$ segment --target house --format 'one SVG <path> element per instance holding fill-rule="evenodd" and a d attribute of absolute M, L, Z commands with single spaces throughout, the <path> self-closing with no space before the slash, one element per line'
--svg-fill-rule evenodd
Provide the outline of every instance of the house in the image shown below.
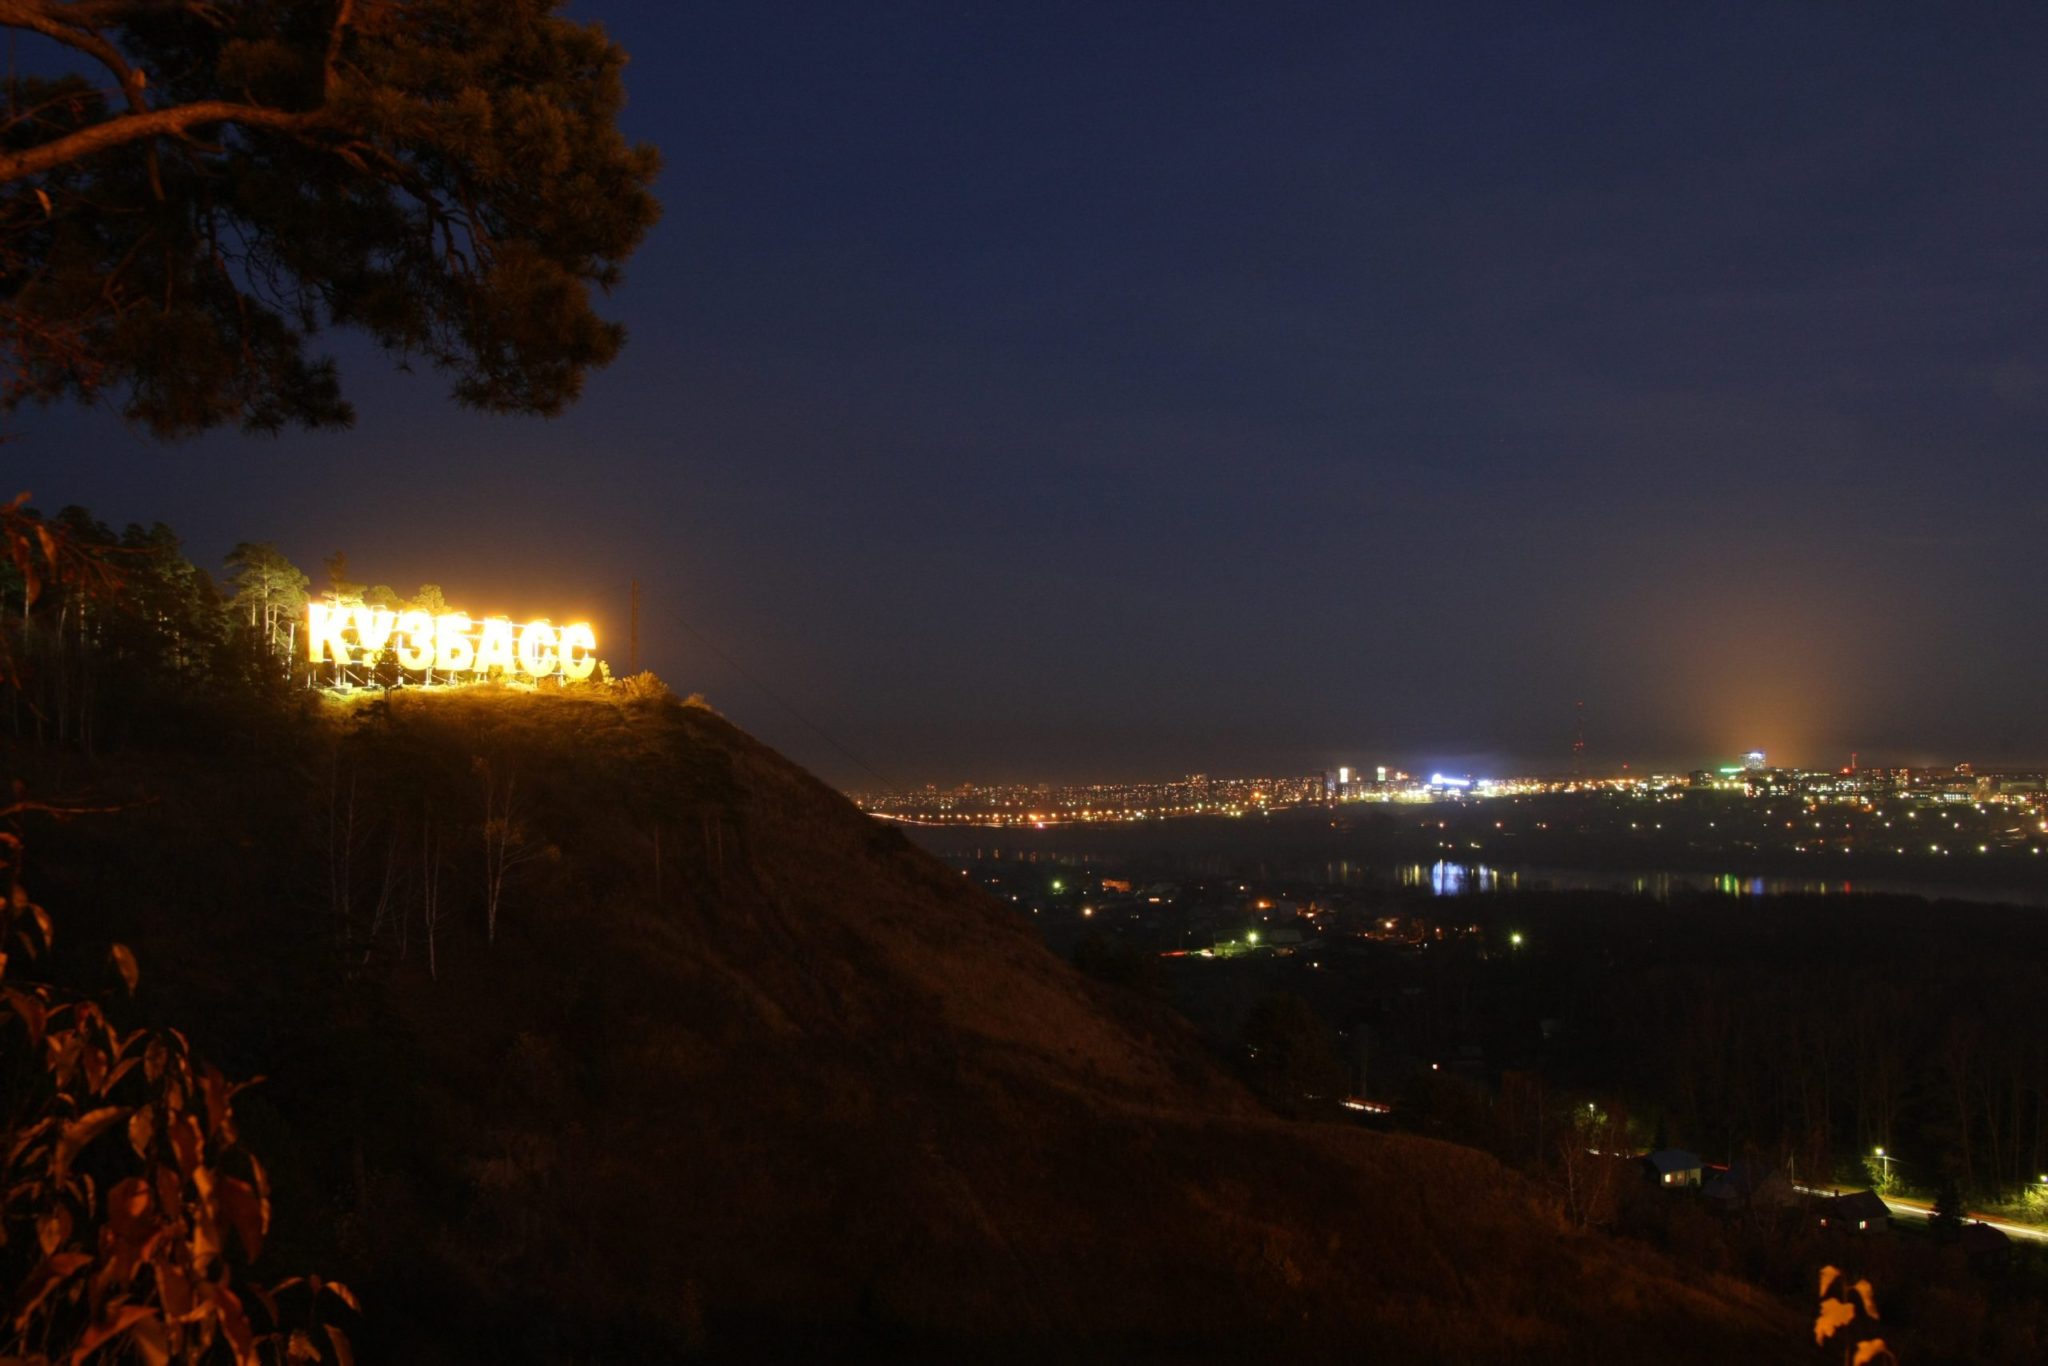
<path fill-rule="evenodd" d="M 1668 1148 L 1649 1153 L 1643 1160 L 1652 1178 L 1661 1188 L 1697 1188 L 1701 1183 L 1703 1166 L 1701 1158 L 1697 1154 L 1684 1150 Z"/>
<path fill-rule="evenodd" d="M 1799 1198 L 1790 1181 L 1784 1174 L 1761 1164 L 1737 1161 L 1705 1182 L 1703 1195 L 1715 1210 L 1726 1213 L 1787 1207 L 1796 1203 Z"/>
<path fill-rule="evenodd" d="M 1888 1230 L 1890 1211 L 1882 1199 L 1869 1189 L 1833 1196 L 1822 1203 L 1819 1222 L 1821 1227 L 1853 1233 L 1882 1233 Z"/>

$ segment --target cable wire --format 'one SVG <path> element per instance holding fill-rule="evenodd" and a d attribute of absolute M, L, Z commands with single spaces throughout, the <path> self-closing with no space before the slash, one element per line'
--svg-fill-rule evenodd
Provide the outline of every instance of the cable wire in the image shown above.
<path fill-rule="evenodd" d="M 661 609 L 664 616 L 682 629 L 839 754 L 871 777 L 885 790 L 893 790 L 895 785 L 874 767 L 811 720 L 786 699 L 673 609 L 665 607 Z"/>

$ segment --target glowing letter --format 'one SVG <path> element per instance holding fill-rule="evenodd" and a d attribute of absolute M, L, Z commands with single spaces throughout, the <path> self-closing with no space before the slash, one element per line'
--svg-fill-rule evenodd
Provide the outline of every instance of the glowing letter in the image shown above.
<path fill-rule="evenodd" d="M 424 671 L 432 668 L 436 660 L 437 650 L 434 619 L 429 613 L 416 610 L 409 610 L 397 616 L 396 630 L 406 643 L 399 645 L 397 653 L 400 667 L 410 671 Z"/>
<path fill-rule="evenodd" d="M 440 616 L 436 623 L 437 658 L 436 667 L 452 673 L 467 672 L 473 670 L 475 659 L 475 647 L 469 637 L 472 629 L 472 620 L 460 612 Z"/>
<path fill-rule="evenodd" d="M 491 669 L 496 668 L 508 673 L 514 668 L 514 644 L 512 623 L 504 618 L 490 618 L 483 621 L 474 667 L 478 673 L 488 673 Z"/>
<path fill-rule="evenodd" d="M 341 665 L 349 665 L 352 661 L 351 651 L 342 634 L 349 620 L 347 612 L 320 602 L 311 602 L 308 608 L 308 658 L 310 663 L 320 663 L 331 657 L 334 662 Z"/>
<path fill-rule="evenodd" d="M 565 679 L 572 682 L 586 680 L 596 670 L 597 660 L 594 653 L 596 643 L 593 630 L 589 625 L 580 623 L 563 627 L 560 634 L 561 650 L 561 665 Z"/>
<path fill-rule="evenodd" d="M 537 679 L 549 675 L 556 671 L 558 642 L 555 630 L 545 621 L 534 621 L 526 625 L 520 633 L 518 651 L 520 666 L 525 673 Z"/>
<path fill-rule="evenodd" d="M 373 662 L 379 657 L 390 640 L 396 621 L 396 615 L 390 611 L 373 609 L 359 605 L 354 608 L 352 614 L 356 639 L 365 654 L 366 661 Z"/>

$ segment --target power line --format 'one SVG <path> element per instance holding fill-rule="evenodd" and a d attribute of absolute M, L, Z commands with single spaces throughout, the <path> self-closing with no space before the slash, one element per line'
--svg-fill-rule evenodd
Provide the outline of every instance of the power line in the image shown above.
<path fill-rule="evenodd" d="M 839 754 L 871 777 L 885 790 L 896 785 L 870 764 L 806 716 L 765 682 L 749 670 L 734 657 L 686 620 L 672 608 L 663 608 L 663 614 L 697 641 Z"/>

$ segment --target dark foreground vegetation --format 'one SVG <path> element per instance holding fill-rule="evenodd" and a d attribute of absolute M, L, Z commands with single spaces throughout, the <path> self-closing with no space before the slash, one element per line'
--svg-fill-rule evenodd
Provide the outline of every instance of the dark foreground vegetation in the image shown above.
<path fill-rule="evenodd" d="M 6 749 L 8 774 L 48 802 L 113 808 L 67 821 L 18 818 L 38 899 L 60 915 L 56 951 L 38 970 L 104 996 L 121 1023 L 172 1023 L 229 1078 L 264 1077 L 234 1100 L 240 1145 L 264 1163 L 275 1213 L 252 1276 L 316 1269 L 353 1287 L 363 1314 L 333 1306 L 364 1360 L 976 1359 L 1796 1360 L 1811 1350 L 1805 1321 L 1778 1299 L 1574 1225 L 1542 1190 L 1469 1147 L 1279 1117 L 1226 1074 L 1185 1021 L 1140 994 L 1093 982 L 1051 954 L 1002 906 L 719 718 L 645 680 L 588 689 L 368 693 L 344 705 L 293 686 L 224 624 L 220 659 L 252 661 L 220 680 L 140 646 L 118 653 L 95 636 L 127 607 L 94 600 L 70 661 L 124 709 L 94 722 L 93 743 L 25 721 Z M 112 941 L 129 945 L 145 970 L 131 998 L 107 964 Z M 11 658 L 46 668 L 49 655 L 10 628 Z M 34 1230 L 8 1223 L 10 1247 L 33 1247 Z M 64 618 L 59 592 L 29 622 Z"/>

